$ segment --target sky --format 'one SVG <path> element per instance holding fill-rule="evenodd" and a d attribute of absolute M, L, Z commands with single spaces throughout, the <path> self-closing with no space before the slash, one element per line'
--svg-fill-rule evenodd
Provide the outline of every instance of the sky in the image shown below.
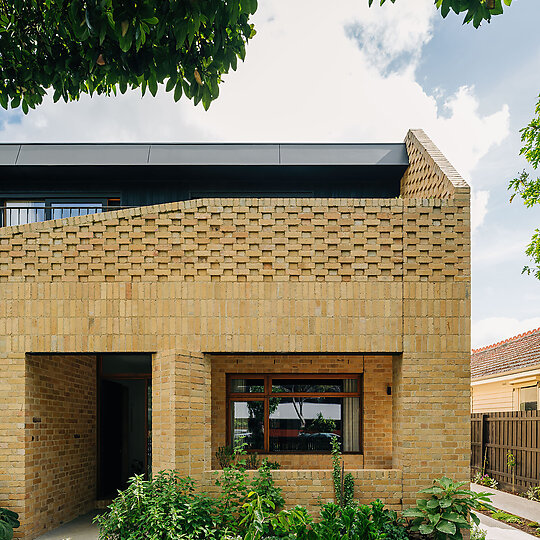
<path fill-rule="evenodd" d="M 540 226 L 540 207 L 526 209 L 518 199 L 509 204 L 508 182 L 528 164 L 519 156 L 520 142 L 519 130 L 531 120 L 540 90 L 540 40 L 535 38 L 540 7 L 538 0 L 515 0 L 505 13 L 476 30 L 451 13 L 444 21 L 429 0 L 402 0 L 368 8 L 366 0 L 263 0 L 253 20 L 258 34 L 248 45 L 246 61 L 225 77 L 218 99 L 207 112 L 188 101 L 175 102 L 161 87 L 156 98 L 133 91 L 117 98 L 95 97 L 68 104 L 46 100 L 42 106 L 25 116 L 19 111 L 0 112 L 0 142 L 71 142 L 90 141 L 113 142 L 209 141 L 230 142 L 401 142 L 409 128 L 423 128 L 472 187 L 472 347 L 482 347 L 540 326 L 540 281 L 520 272 L 527 261 L 524 250 L 534 229 Z"/>

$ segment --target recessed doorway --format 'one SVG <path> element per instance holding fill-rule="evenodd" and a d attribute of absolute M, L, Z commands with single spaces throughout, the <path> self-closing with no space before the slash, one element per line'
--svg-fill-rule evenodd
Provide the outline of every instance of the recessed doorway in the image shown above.
<path fill-rule="evenodd" d="M 151 473 L 151 354 L 102 354 L 98 360 L 98 499 L 103 500 L 114 498 L 119 490 L 126 489 L 129 478 L 141 473 L 147 479 Z"/>

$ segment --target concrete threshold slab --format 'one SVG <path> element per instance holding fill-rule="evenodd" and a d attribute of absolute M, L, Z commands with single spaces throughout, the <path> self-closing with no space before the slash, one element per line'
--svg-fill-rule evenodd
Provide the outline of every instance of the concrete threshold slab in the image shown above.
<path fill-rule="evenodd" d="M 79 517 L 74 520 L 63 525 L 36 538 L 35 540 L 98 540 L 99 530 L 97 526 L 91 521 L 98 512 L 95 511 Z"/>
<path fill-rule="evenodd" d="M 478 492 L 485 492 L 489 493 L 491 497 L 492 505 L 499 509 L 504 511 L 532 521 L 540 523 L 540 503 L 526 499 L 526 498 L 493 489 L 473 483 L 471 483 L 471 490 Z"/>

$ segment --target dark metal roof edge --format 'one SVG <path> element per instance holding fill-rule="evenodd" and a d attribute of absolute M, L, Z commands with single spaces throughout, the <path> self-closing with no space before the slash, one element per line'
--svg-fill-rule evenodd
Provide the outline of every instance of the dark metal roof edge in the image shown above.
<path fill-rule="evenodd" d="M 18 144 L 0 143 L 0 167 L 103 166 L 158 166 L 162 165 L 179 166 L 197 165 L 202 166 L 220 165 L 225 166 L 346 166 L 405 166 L 409 164 L 408 154 L 405 143 L 231 143 L 191 143 L 79 143 L 28 143 Z"/>
<path fill-rule="evenodd" d="M 204 146 L 208 145 L 223 146 L 233 145 L 240 146 L 295 146 L 299 145 L 306 146 L 314 146 L 318 145 L 333 146 L 405 146 L 405 142 L 241 142 L 227 141 L 229 142 L 196 141 L 190 142 L 186 141 L 182 142 L 97 142 L 95 141 L 89 142 L 4 142 L 0 141 L 0 147 L 5 146 L 68 146 L 136 146 L 152 146 L 157 145 L 161 146 L 166 145 L 176 146 L 189 145 L 197 145 Z"/>

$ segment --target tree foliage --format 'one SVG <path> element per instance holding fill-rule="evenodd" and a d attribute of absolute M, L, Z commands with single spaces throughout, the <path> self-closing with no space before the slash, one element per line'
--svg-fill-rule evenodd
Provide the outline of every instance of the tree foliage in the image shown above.
<path fill-rule="evenodd" d="M 520 152 L 536 172 L 540 163 L 540 95 L 535 110 L 536 115 L 527 126 L 520 131 L 521 135 L 521 140 L 524 145 Z M 517 194 L 521 197 L 525 206 L 529 208 L 540 203 L 540 178 L 532 176 L 524 169 L 517 177 L 510 181 L 509 185 L 509 189 L 514 191 L 510 200 L 512 201 Z M 536 278 L 540 280 L 540 230 L 536 229 L 529 244 L 526 249 L 526 254 L 532 259 L 534 266 L 525 266 L 522 272 L 533 273 Z"/>
<path fill-rule="evenodd" d="M 256 33 L 248 18 L 257 10 L 257 0 L 140 0 L 136 2 L 125 0 L 0 0 L 0 105 L 4 108 L 21 106 L 24 113 L 40 104 L 48 89 L 52 89 L 54 101 L 78 100 L 82 94 L 115 94 L 119 90 L 122 94 L 129 88 L 141 88 L 143 96 L 147 89 L 155 97 L 159 83 L 166 83 L 166 90 L 174 93 L 175 102 L 184 95 L 207 108 L 218 95 L 222 75 L 237 67 L 237 58 L 244 59 L 246 43 Z"/>
<path fill-rule="evenodd" d="M 464 24 L 472 22 L 475 28 L 478 28 L 483 21 L 490 22 L 492 16 L 498 15 L 503 13 L 503 5 L 510 6 L 513 0 L 435 0 L 435 5 L 440 11 L 443 18 L 446 18 L 451 11 L 457 14 L 465 13 Z M 368 0 L 370 7 L 375 0 Z M 380 5 L 384 4 L 387 0 L 380 0 Z M 397 0 L 389 0 L 394 4 Z"/>
<path fill-rule="evenodd" d="M 207 109 L 218 96 L 222 75 L 236 69 L 238 58 L 245 59 L 247 41 L 254 36 L 255 30 L 248 20 L 257 8 L 257 0 L 68 0 L 0 0 L 0 106 L 6 109 L 21 107 L 24 114 L 42 103 L 44 95 L 50 88 L 55 102 L 62 98 L 66 102 L 79 99 L 82 94 L 109 94 L 140 88 L 143 95 L 147 90 L 155 97 L 160 83 L 165 83 L 165 90 L 173 93 L 175 102 L 184 96 Z M 503 12 L 503 5 L 510 5 L 512 0 L 434 0 L 444 18 L 451 11 L 465 14 L 465 23 L 472 22 L 475 27 Z M 381 6 L 387 0 L 379 0 Z M 368 0 L 370 7 L 374 0 Z"/>

